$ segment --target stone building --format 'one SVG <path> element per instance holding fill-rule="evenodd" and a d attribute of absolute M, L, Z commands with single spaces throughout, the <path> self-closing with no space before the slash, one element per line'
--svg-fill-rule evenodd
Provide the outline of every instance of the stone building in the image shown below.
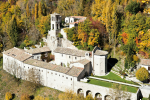
<path fill-rule="evenodd" d="M 61 22 L 61 17 L 59 14 L 55 13 L 51 15 L 51 29 L 52 30 L 48 31 L 48 35 L 45 41 L 47 41 L 47 47 L 31 49 L 32 50 L 23 50 L 15 47 L 6 51 L 3 52 L 3 69 L 21 79 L 30 81 L 30 79 L 29 75 L 30 71 L 34 71 L 36 74 L 36 78 L 38 78 L 36 81 L 45 86 L 60 90 L 61 91 L 65 91 L 66 89 L 70 89 L 79 94 L 79 93 L 83 93 L 84 96 L 87 96 L 90 92 L 94 97 L 100 94 L 100 98 L 103 100 L 107 100 L 106 98 L 111 96 L 111 94 L 109 94 L 109 88 L 94 85 L 86 83 L 80 82 L 80 80 L 85 78 L 86 76 L 90 76 L 92 72 L 95 75 L 99 76 L 106 75 L 107 71 L 107 58 L 108 52 L 106 51 L 100 50 L 100 48 L 96 47 L 91 51 L 79 50 L 75 47 L 71 41 L 67 40 L 67 36 L 65 32 L 62 30 L 60 26 Z M 46 53 L 50 52 L 55 56 L 55 60 L 49 63 L 41 61 L 41 54 L 43 53 L 48 54 Z M 137 98 L 137 93 L 131 93 L 131 100 L 136 100 Z M 61 39 L 57 37 L 58 33 L 62 34 L 64 38 Z M 76 21 L 75 17 L 71 17 L 69 21 L 75 22 Z M 78 19 L 77 18 L 78 22 L 86 19 L 85 17 L 82 19 Z"/>

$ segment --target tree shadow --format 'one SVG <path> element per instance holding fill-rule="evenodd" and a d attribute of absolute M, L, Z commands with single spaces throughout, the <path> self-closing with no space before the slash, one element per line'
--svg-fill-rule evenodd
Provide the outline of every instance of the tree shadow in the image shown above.
<path fill-rule="evenodd" d="M 15 94 L 12 94 L 12 100 L 15 98 Z"/>
<path fill-rule="evenodd" d="M 32 100 L 34 99 L 34 95 L 31 95 L 30 98 Z"/>
<path fill-rule="evenodd" d="M 108 59 L 107 68 L 107 72 L 110 72 L 112 68 L 113 66 L 114 68 L 115 64 L 119 61 L 115 58 L 110 58 Z"/>

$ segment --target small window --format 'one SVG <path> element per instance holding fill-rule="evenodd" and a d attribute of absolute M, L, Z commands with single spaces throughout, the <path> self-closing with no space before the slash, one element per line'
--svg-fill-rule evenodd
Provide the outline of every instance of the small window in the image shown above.
<path fill-rule="evenodd" d="M 77 57 L 74 58 L 77 59 Z"/>
<path fill-rule="evenodd" d="M 70 59 L 70 56 L 69 57 Z"/>
<path fill-rule="evenodd" d="M 63 53 L 62 56 L 63 58 Z"/>
<path fill-rule="evenodd" d="M 42 71 L 43 73 L 43 70 Z"/>
<path fill-rule="evenodd" d="M 65 78 L 68 79 L 68 77 Z"/>
<path fill-rule="evenodd" d="M 150 67 L 148 67 L 148 70 L 150 70 Z"/>
<path fill-rule="evenodd" d="M 25 69 L 25 66 L 24 67 Z"/>
<path fill-rule="evenodd" d="M 32 69 L 33 71 L 33 68 Z"/>
<path fill-rule="evenodd" d="M 52 71 L 51 74 L 53 74 Z"/>
<path fill-rule="evenodd" d="M 48 73 L 49 73 L 49 72 L 48 71 Z"/>
<path fill-rule="evenodd" d="M 72 78 L 71 79 L 72 81 Z"/>
<path fill-rule="evenodd" d="M 60 77 L 60 74 L 59 75 Z"/>
<path fill-rule="evenodd" d="M 57 75 L 57 73 L 54 74 Z"/>
<path fill-rule="evenodd" d="M 61 76 L 64 77 L 64 75 Z"/>
<path fill-rule="evenodd" d="M 39 71 L 40 71 L 40 70 L 39 69 Z"/>
<path fill-rule="evenodd" d="M 28 68 L 29 70 L 29 67 Z"/>

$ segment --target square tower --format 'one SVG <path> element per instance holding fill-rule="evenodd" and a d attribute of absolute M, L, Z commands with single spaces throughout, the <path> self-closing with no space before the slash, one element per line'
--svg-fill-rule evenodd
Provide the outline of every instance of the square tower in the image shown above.
<path fill-rule="evenodd" d="M 54 13 L 52 14 L 51 15 L 51 30 L 56 31 L 60 29 L 61 19 L 61 18 L 60 14 Z"/>

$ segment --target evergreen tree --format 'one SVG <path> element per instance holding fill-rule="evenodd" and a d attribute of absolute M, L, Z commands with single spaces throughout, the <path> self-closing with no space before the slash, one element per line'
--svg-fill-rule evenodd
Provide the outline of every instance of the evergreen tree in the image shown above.
<path fill-rule="evenodd" d="M 17 21 L 15 17 L 14 16 L 10 22 L 8 30 L 8 34 L 9 38 L 13 45 L 14 46 L 16 46 L 18 41 L 18 34 Z"/>

